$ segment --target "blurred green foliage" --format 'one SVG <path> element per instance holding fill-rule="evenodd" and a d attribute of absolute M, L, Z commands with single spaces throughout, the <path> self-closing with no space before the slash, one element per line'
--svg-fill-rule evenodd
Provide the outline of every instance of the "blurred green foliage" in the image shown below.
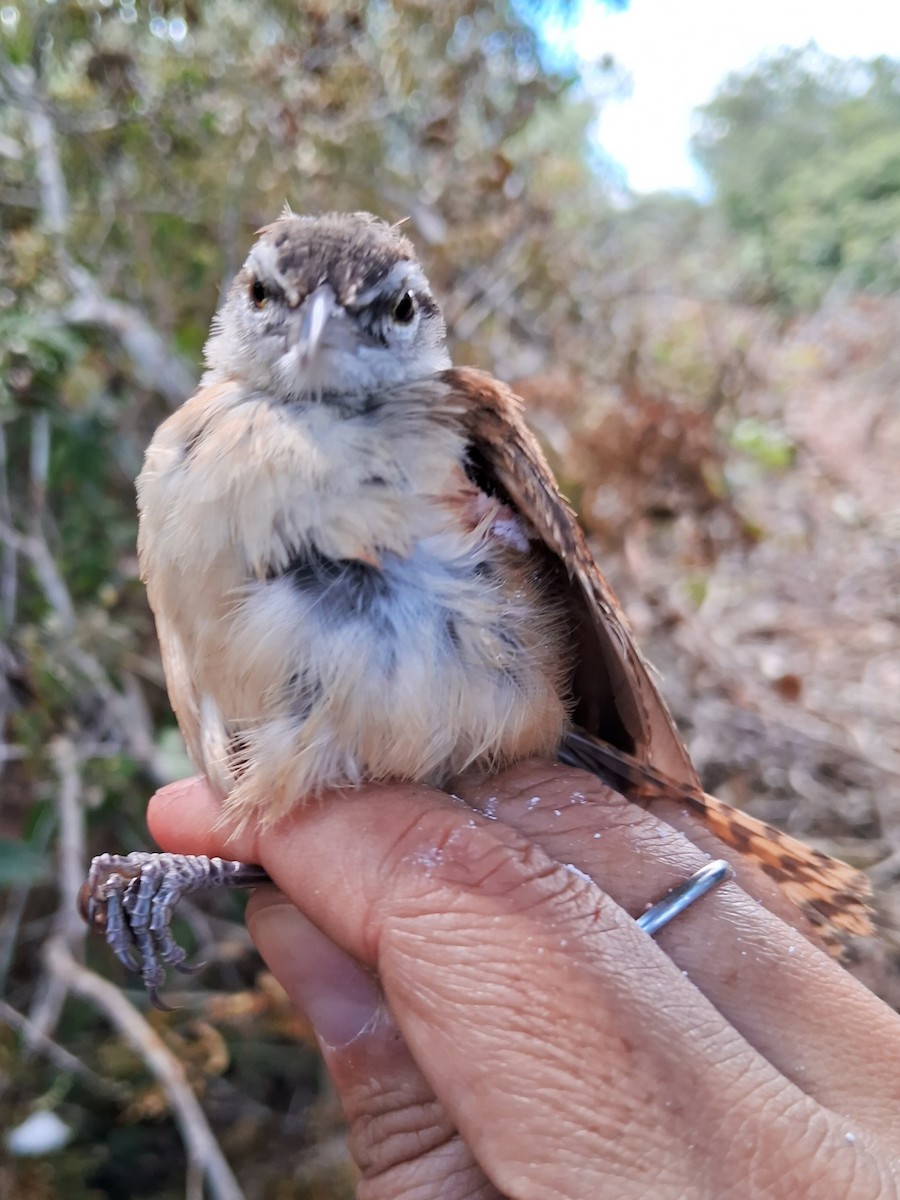
<path fill-rule="evenodd" d="M 783 51 L 726 80 L 712 101 L 702 108 L 693 150 L 712 180 L 715 205 L 739 238 L 746 286 L 757 299 L 775 299 L 790 308 L 813 308 L 831 287 L 892 291 L 900 285 L 900 143 L 896 134 L 900 120 L 900 63 L 884 57 L 867 62 L 832 58 L 811 45 L 803 49 Z"/>
<path fill-rule="evenodd" d="M 764 470 L 783 470 L 789 466 L 793 458 L 794 449 L 788 437 L 781 428 L 752 417 L 744 417 L 735 423 L 731 433 L 731 441 L 734 446 L 745 453 Z"/>

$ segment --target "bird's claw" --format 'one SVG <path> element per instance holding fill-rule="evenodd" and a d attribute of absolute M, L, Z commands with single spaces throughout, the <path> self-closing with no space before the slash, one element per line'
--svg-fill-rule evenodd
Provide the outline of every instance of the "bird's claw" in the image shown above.
<path fill-rule="evenodd" d="M 203 856 L 134 852 L 127 855 L 103 854 L 93 859 L 87 879 L 79 894 L 79 909 L 89 926 L 101 933 L 118 959 L 129 972 L 140 975 L 155 1007 L 166 1009 L 159 992 L 166 980 L 166 968 L 171 967 L 183 973 L 194 973 L 203 966 L 188 964 L 186 953 L 171 933 L 171 922 L 177 903 L 185 893 L 217 887 L 254 887 L 269 880 L 262 868 L 253 865 Z"/>

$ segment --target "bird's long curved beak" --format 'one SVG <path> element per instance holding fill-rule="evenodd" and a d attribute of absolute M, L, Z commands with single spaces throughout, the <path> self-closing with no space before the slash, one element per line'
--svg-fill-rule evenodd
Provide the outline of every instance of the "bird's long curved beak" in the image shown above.
<path fill-rule="evenodd" d="M 304 368 L 308 367 L 316 355 L 323 334 L 329 319 L 337 307 L 337 300 L 333 290 L 329 284 L 321 284 L 308 295 L 303 303 L 297 345 L 300 365 Z"/>

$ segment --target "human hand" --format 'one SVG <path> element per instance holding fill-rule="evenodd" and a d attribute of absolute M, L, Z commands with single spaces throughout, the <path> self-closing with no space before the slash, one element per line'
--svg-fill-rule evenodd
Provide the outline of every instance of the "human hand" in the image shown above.
<path fill-rule="evenodd" d="M 659 818 L 685 826 L 677 806 L 635 807 L 590 776 L 552 764 L 531 762 L 466 788 L 467 806 L 419 785 L 373 785 L 300 808 L 274 828 L 229 838 L 216 801 L 200 779 L 170 786 L 154 797 L 149 814 L 153 833 L 165 850 L 222 855 L 263 864 L 282 891 L 260 890 L 247 910 L 250 930 L 269 967 L 313 1024 L 351 1125 L 351 1151 L 362 1173 L 358 1196 L 367 1200 L 441 1196 L 443 1200 L 549 1197 L 559 1200 L 745 1196 L 760 1200 L 896 1197 L 900 1191 L 900 1018 L 759 901 L 759 882 L 751 871 L 702 900 L 652 940 L 631 919 L 703 864 L 702 835 L 688 823 L 692 841 Z"/>

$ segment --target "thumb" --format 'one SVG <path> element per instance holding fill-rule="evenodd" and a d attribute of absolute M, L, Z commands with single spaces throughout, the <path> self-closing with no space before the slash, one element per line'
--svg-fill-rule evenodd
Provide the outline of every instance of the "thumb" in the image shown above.
<path fill-rule="evenodd" d="M 280 894 L 267 888 L 252 897 L 247 916 L 249 931 L 270 970 L 312 1025 L 350 1125 L 350 1151 L 363 1177 L 358 1190 L 359 1200 L 395 1200 L 426 1194 L 457 1200 L 495 1200 L 499 1195 L 483 1174 L 412 1057 L 386 1005 L 375 976 L 337 946 Z"/>

